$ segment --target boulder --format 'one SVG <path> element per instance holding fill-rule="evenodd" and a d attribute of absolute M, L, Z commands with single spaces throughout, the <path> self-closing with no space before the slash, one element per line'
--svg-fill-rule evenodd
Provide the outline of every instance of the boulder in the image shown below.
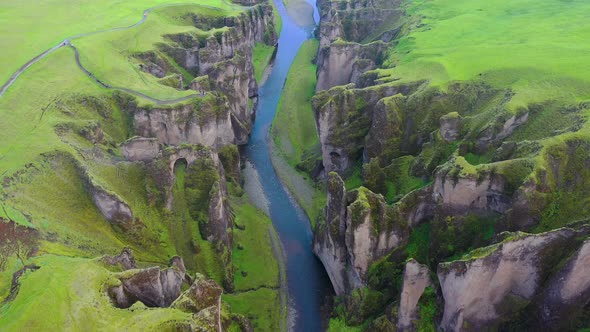
<path fill-rule="evenodd" d="M 108 292 L 115 305 L 120 308 L 127 308 L 134 304 L 137 300 L 149 307 L 168 307 L 179 297 L 181 290 L 181 286 L 185 278 L 186 271 L 181 257 L 174 257 L 171 261 L 171 266 L 166 269 L 161 269 L 157 267 L 135 270 L 129 270 L 116 276 L 120 280 L 121 284 L 110 288 Z"/>
<path fill-rule="evenodd" d="M 210 279 L 206 279 L 203 275 L 197 274 L 193 283 L 190 288 L 183 293 L 171 306 L 172 307 L 183 311 L 196 313 L 210 307 L 218 307 L 221 302 L 221 295 L 223 294 L 223 290 L 216 283 L 216 282 Z"/>
<path fill-rule="evenodd" d="M 113 266 L 120 266 L 124 270 L 136 269 L 137 268 L 135 259 L 130 248 L 124 248 L 120 254 L 116 256 L 107 256 L 109 255 L 103 257 L 103 261 L 107 264 Z"/>
<path fill-rule="evenodd" d="M 440 118 L 440 133 L 444 140 L 448 142 L 452 142 L 458 139 L 460 134 L 461 127 L 461 123 L 462 117 L 456 112 L 452 112 L 445 115 Z"/>

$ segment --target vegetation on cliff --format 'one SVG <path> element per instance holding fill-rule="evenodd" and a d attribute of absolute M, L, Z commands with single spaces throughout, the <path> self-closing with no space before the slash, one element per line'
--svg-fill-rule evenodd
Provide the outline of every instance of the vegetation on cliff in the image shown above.
<path fill-rule="evenodd" d="M 569 225 L 576 228 L 586 223 L 590 177 L 587 172 L 588 121 L 590 85 L 583 58 L 590 44 L 582 39 L 590 30 L 580 13 L 589 9 L 587 2 L 575 1 L 567 4 L 551 1 L 450 1 L 444 0 L 420 1 L 319 1 L 322 18 L 318 59 L 318 91 L 313 100 L 325 171 L 337 171 L 345 181 L 348 190 L 360 187 L 381 195 L 407 221 L 411 231 L 407 241 L 392 250 L 378 251 L 383 248 L 371 247 L 363 257 L 372 260 L 372 271 L 380 271 L 386 262 L 390 267 L 387 273 L 379 273 L 353 286 L 341 302 L 346 310 L 337 310 L 335 324 L 364 325 L 367 330 L 397 323 L 397 297 L 395 271 L 399 271 L 407 258 L 414 258 L 435 271 L 440 263 L 485 254 L 487 245 L 501 241 L 503 231 L 543 232 Z M 422 296 L 414 329 L 432 330 L 431 320 L 440 322 L 444 300 L 438 286 Z M 339 259 L 344 263 L 359 259 L 348 238 L 345 244 L 319 243 L 320 247 L 343 246 L 349 256 Z M 381 297 L 356 297 L 354 289 L 363 286 L 387 296 L 385 305 Z M 358 305 L 364 301 L 377 301 L 381 309 L 369 314 L 358 311 Z M 507 317 L 503 327 L 520 326 L 519 318 Z M 349 202 L 347 208 L 354 220 L 355 204 Z M 458 326 L 460 330 L 469 330 L 469 326 Z M 355 198 L 355 190 L 346 194 Z"/>
<path fill-rule="evenodd" d="M 222 286 L 234 312 L 244 312 L 259 330 L 274 330 L 284 318 L 279 300 L 278 265 L 271 247 L 269 219 L 251 205 L 241 189 L 238 149 L 232 144 L 206 146 L 193 140 L 170 144 L 156 129 L 147 137 L 139 137 L 136 112 L 178 114 L 190 109 L 190 115 L 175 117 L 176 125 L 184 130 L 220 121 L 220 114 L 229 115 L 232 102 L 248 112 L 253 111 L 247 100 L 255 97 L 246 91 L 244 101 L 228 89 L 198 94 L 190 84 L 205 88 L 210 81 L 198 80 L 192 62 L 176 56 L 194 45 L 209 57 L 199 63 L 220 77 L 215 83 L 224 83 L 224 65 L 244 70 L 235 75 L 254 90 L 256 86 L 253 68 L 262 73 L 268 64 L 275 35 L 271 7 L 266 5 L 249 8 L 221 1 L 206 1 L 199 4 L 163 6 L 148 12 L 143 23 L 132 27 L 76 37 L 69 40 L 80 54 L 80 62 L 91 74 L 85 73 L 77 64 L 73 48 L 60 47 L 24 71 L 0 99 L 0 184 L 0 234 L 14 237 L 7 226 L 17 224 L 29 231 L 31 245 L 22 251 L 7 250 L 0 267 L 0 326 L 7 330 L 70 329 L 163 330 L 204 323 L 190 313 L 170 308 L 151 309 L 137 303 L 129 309 L 119 309 L 108 299 L 106 285 L 113 281 L 112 272 L 95 258 L 107 254 L 112 255 L 127 247 L 131 249 L 141 267 L 164 266 L 171 257 L 179 255 L 184 258 L 190 280 L 198 271 Z M 26 61 L 72 35 L 133 25 L 138 22 L 148 7 L 171 3 L 166 1 L 132 1 L 116 6 L 108 1 L 75 3 L 53 1 L 41 4 L 13 3 L 0 14 L 6 51 L 2 56 L 6 63 L 0 76 L 3 83 Z M 236 26 L 252 24 L 255 35 L 239 39 Z M 95 80 L 144 94 L 136 97 L 106 88 Z M 47 19 L 61 19 L 60 27 L 41 31 L 37 27 L 50 25 Z M 256 58 L 252 60 L 251 45 L 264 45 Z M 238 113 L 236 122 L 247 135 L 251 123 L 241 123 Z M 251 309 L 245 304 L 251 301 L 267 304 Z M 224 301 L 222 317 L 233 317 Z M 16 39 L 30 41 L 22 48 Z M 33 21 L 26 19 L 32 12 L 37 19 Z M 11 238 L 10 244 L 24 243 Z M 265 269 L 256 268 L 263 261 Z"/>

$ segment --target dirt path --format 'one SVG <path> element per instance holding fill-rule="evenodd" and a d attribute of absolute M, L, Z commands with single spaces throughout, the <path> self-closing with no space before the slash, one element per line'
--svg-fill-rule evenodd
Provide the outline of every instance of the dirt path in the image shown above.
<path fill-rule="evenodd" d="M 118 87 L 114 87 L 104 82 L 99 79 L 87 69 L 83 66 L 80 60 L 80 55 L 78 49 L 72 44 L 68 41 L 66 41 L 67 45 L 74 51 L 75 55 L 75 60 L 78 67 L 89 77 L 101 86 L 108 89 L 117 90 L 125 92 L 133 95 L 147 99 L 159 105 L 173 104 L 181 102 L 192 98 L 204 96 L 206 94 L 193 94 L 183 97 L 175 99 L 169 100 L 160 100 L 149 96 L 137 91 L 126 88 Z"/>
<path fill-rule="evenodd" d="M 80 34 L 69 37 L 55 46 L 49 49 L 28 61 L 13 74 L 7 82 L 0 87 L 0 98 L 5 93 L 26 69 L 57 50 L 65 46 L 69 46 L 73 48 L 76 54 L 76 60 L 80 68 L 97 83 L 106 88 L 123 91 L 149 100 L 159 105 L 172 104 L 192 98 L 199 95 L 193 95 L 173 100 L 159 100 L 148 96 L 139 92 L 124 88 L 112 87 L 100 81 L 80 64 L 79 59 L 79 54 L 76 48 L 71 44 L 71 40 L 85 37 L 97 34 L 132 29 L 144 23 L 147 19 L 150 12 L 156 9 L 167 7 L 187 5 L 199 5 L 197 6 L 213 9 L 220 9 L 213 6 L 203 5 L 191 2 L 186 3 L 166 4 L 152 7 L 145 10 L 141 19 L 135 24 L 125 27 L 119 27 Z M 234 9 L 247 9 L 252 7 L 241 6 L 231 3 L 225 0 L 223 2 Z"/>

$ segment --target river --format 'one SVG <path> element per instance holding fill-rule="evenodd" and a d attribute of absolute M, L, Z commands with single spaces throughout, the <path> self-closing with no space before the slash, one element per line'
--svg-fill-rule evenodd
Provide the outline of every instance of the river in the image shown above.
<path fill-rule="evenodd" d="M 312 233 L 308 217 L 297 203 L 288 193 L 280 181 L 272 165 L 269 153 L 269 130 L 276 113 L 283 86 L 292 63 L 300 47 L 304 41 L 313 37 L 314 27 L 298 27 L 287 14 L 281 0 L 275 0 L 276 4 L 283 21 L 283 26 L 279 41 L 279 45 L 275 60 L 267 79 L 259 88 L 259 101 L 254 126 L 249 143 L 245 149 L 245 157 L 252 176 L 256 177 L 259 189 L 254 192 L 246 187 L 250 196 L 256 201 L 260 202 L 261 198 L 265 202 L 262 207 L 269 215 L 280 237 L 286 257 L 286 269 L 288 289 L 288 330 L 310 332 L 321 331 L 326 328 L 327 322 L 321 311 L 322 302 L 333 292 L 325 270 L 312 251 Z M 316 23 L 319 18 L 314 0 L 309 3 L 314 6 L 314 16 Z M 247 174 L 246 181 L 252 181 Z"/>

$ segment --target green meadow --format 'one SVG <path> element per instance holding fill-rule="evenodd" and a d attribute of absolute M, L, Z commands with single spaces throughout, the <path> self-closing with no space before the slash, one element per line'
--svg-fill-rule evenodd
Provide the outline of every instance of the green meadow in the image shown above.
<path fill-rule="evenodd" d="M 286 185 L 305 211 L 313 225 L 325 204 L 325 194 L 321 186 L 313 182 L 308 173 L 314 166 L 320 155 L 320 149 L 311 102 L 315 92 L 316 80 L 316 67 L 314 61 L 319 45 L 318 40 L 310 39 L 303 43 L 289 71 L 279 103 L 277 113 L 272 125 L 271 132 L 274 150 L 273 157 L 273 163 L 282 182 Z"/>
<path fill-rule="evenodd" d="M 0 58 L 3 65 L 0 69 L 0 81 L 4 83 L 19 68 L 32 58 L 58 44 L 65 39 L 73 36 L 122 27 L 130 26 L 140 21 L 144 10 L 158 6 L 177 5 L 180 1 L 168 0 L 133 0 L 129 1 L 113 0 L 96 1 L 88 0 L 7 0 L 2 2 L 0 10 L 0 47 L 3 51 Z M 223 0 L 201 0 L 197 4 L 225 10 L 232 10 L 238 7 Z"/>
<path fill-rule="evenodd" d="M 590 68 L 587 64 L 587 57 L 590 51 L 590 27 L 587 23 L 590 2 L 582 0 L 563 1 L 547 0 L 473 0 L 467 1 L 445 0 L 416 0 L 404 2 L 404 9 L 412 26 L 411 31 L 400 40 L 398 45 L 393 49 L 385 63 L 396 67 L 382 71 L 383 80 L 398 79 L 405 82 L 427 79 L 434 85 L 443 86 L 453 81 L 477 80 L 482 79 L 496 87 L 511 87 L 516 94 L 509 106 L 513 111 L 532 102 L 540 102 L 551 99 L 559 99 L 573 102 L 590 98 Z"/>
<path fill-rule="evenodd" d="M 62 47 L 28 68 L 0 99 L 0 180 L 0 216 L 35 229 L 40 235 L 37 254 L 26 262 L 41 265 L 41 270 L 22 276 L 19 296 L 9 304 L 0 306 L 0 329 L 17 330 L 61 329 L 72 330 L 165 330 L 172 327 L 161 324 L 167 321 L 191 321 L 191 315 L 172 309 L 148 309 L 138 304 L 128 311 L 113 308 L 104 288 L 112 281 L 111 272 L 94 259 L 100 255 L 119 253 L 123 247 L 130 247 L 141 266 L 166 265 L 171 256 L 178 254 L 193 255 L 185 261 L 190 273 L 201 272 L 218 282 L 222 282 L 224 270 L 212 244 L 201 238 L 196 226 L 180 229 L 181 224 L 196 223 L 188 212 L 188 203 L 184 196 L 184 172 L 179 172 L 173 190 L 176 198 L 171 210 L 164 209 L 161 202 L 153 198 L 153 184 L 145 167 L 122 160 L 118 145 L 133 135 L 129 118 L 116 101 L 120 93 L 100 87 L 77 67 L 72 48 Z M 0 79 L 2 85 L 21 66 L 35 56 L 71 36 L 128 26 L 138 22 L 147 8 L 161 6 L 150 13 L 145 23 L 126 30 L 116 30 L 74 38 L 70 41 L 79 50 L 81 63 L 99 79 L 112 86 L 128 88 L 158 99 L 171 100 L 195 93 L 162 85 L 157 78 L 138 69 L 137 54 L 158 50 L 158 44 L 167 42 L 166 35 L 186 33 L 205 38 L 224 29 L 201 30 L 193 26 L 190 15 L 225 17 L 239 14 L 245 8 L 222 0 L 203 0 L 197 4 L 167 0 L 133 1 L 108 0 L 104 1 L 9 1 L 0 5 L 0 45 L 2 49 Z M 263 330 L 273 330 L 282 318 L 279 302 L 278 279 L 279 268 L 271 247 L 270 232 L 272 225 L 266 216 L 251 205 L 246 197 L 232 197 L 235 221 L 247 227 L 236 231 L 233 257 L 236 270 L 236 294 L 227 297 L 233 311 L 246 314 Z M 140 226 L 130 235 L 116 229 L 98 211 L 85 183 L 84 176 L 111 192 L 115 193 L 130 206 Z M 8 294 L 12 273 L 22 267 L 20 262 L 10 259 L 5 270 L 0 272 L 0 301 Z M 254 64 L 259 79 L 269 63 L 273 48 L 258 46 L 255 51 Z M 196 236 L 199 255 L 178 244 L 189 236 Z M 104 136 L 101 143 L 93 144 L 85 135 L 98 127 Z M 193 77 L 181 68 L 175 68 L 189 84 Z M 249 308 L 250 301 L 265 303 L 266 307 Z M 138 104 L 153 104 L 138 97 Z M 260 273 L 262 263 L 266 273 Z"/>

